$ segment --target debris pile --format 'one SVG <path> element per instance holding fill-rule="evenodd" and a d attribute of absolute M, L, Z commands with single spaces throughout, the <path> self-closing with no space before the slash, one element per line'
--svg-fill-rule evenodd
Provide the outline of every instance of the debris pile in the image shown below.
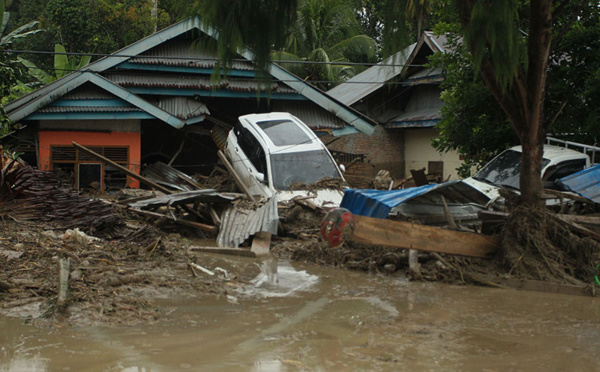
<path fill-rule="evenodd" d="M 0 187 L 0 217 L 21 220 L 28 220 L 35 219 L 47 222 L 58 228 L 84 228 L 88 231 L 101 231 L 109 229 L 121 223 L 121 219 L 110 203 L 81 197 L 73 190 L 62 185 L 52 173 L 38 170 L 22 162 L 5 158 L 3 164 Z"/>

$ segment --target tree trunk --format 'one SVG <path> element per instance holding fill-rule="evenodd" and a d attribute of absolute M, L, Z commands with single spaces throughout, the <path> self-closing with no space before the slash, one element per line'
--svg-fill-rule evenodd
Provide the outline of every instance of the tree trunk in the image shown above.
<path fill-rule="evenodd" d="M 494 60 L 493 53 L 487 53 L 478 66 L 479 71 L 484 81 L 512 123 L 521 143 L 522 147 L 520 182 L 521 200 L 524 204 L 532 206 L 542 206 L 544 201 L 539 197 L 544 188 L 541 179 L 543 148 L 545 137 L 545 129 L 543 112 L 548 59 L 552 40 L 552 0 L 530 0 L 530 26 L 527 38 L 527 66 L 521 66 L 512 78 L 507 90 L 505 83 L 498 78 L 497 64 L 502 64 L 502 60 Z M 456 2 L 460 20 L 463 30 L 467 30 L 470 23 L 474 6 L 479 0 L 462 0 Z M 474 42 L 476 38 L 485 37 L 485 34 L 464 34 L 469 48 L 474 56 L 476 51 L 483 44 Z M 491 43 L 486 43 L 485 48 L 492 49 Z"/>

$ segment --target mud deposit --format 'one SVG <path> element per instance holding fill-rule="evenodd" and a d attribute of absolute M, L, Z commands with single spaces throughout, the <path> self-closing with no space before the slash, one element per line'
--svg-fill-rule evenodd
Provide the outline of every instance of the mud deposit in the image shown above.
<path fill-rule="evenodd" d="M 266 261 L 262 264 L 246 258 L 214 258 L 223 267 L 246 269 L 246 273 L 227 293 L 208 296 L 201 288 L 190 288 L 178 294 L 144 296 L 161 321 L 149 320 L 128 327 L 74 326 L 58 321 L 50 327 L 37 327 L 16 318 L 0 317 L 0 371 L 250 371 L 577 371 L 591 371 L 600 369 L 600 304 L 596 298 L 434 283 L 410 282 L 405 279 L 282 261 Z M 115 309 L 116 314 L 127 314 L 127 309 Z"/>

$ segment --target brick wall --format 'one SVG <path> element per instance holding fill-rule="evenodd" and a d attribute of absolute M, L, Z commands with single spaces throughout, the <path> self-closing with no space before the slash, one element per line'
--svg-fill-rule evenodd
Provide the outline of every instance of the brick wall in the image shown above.
<path fill-rule="evenodd" d="M 403 178 L 405 165 L 404 152 L 404 130 L 387 130 L 378 125 L 375 129 L 373 135 L 369 136 L 361 133 L 343 136 L 338 139 L 334 137 L 326 137 L 322 138 L 323 142 L 327 144 L 336 139 L 336 140 L 327 146 L 331 150 L 360 154 L 365 154 L 367 163 L 372 165 L 369 167 L 361 167 L 362 171 L 372 173 L 364 175 L 370 177 L 374 177 L 380 169 L 387 169 L 394 178 Z"/>

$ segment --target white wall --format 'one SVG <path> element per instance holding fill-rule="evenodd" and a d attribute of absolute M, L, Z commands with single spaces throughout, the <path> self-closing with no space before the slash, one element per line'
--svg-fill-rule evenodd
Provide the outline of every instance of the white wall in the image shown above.
<path fill-rule="evenodd" d="M 431 140 L 438 136 L 436 128 L 415 128 L 405 130 L 405 159 L 406 163 L 405 174 L 409 178 L 411 169 L 415 169 L 427 168 L 429 161 L 440 161 L 444 162 L 443 169 L 443 179 L 446 180 L 450 175 L 450 180 L 459 179 L 456 170 L 462 163 L 457 152 L 453 152 L 441 153 L 432 147 Z"/>

